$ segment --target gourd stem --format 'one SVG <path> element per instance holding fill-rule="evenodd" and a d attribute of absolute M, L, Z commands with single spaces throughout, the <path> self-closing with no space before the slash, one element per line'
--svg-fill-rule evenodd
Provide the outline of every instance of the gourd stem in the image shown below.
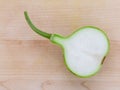
<path fill-rule="evenodd" d="M 31 29 L 40 35 L 46 38 L 50 39 L 50 38 L 52 34 L 47 33 L 40 30 L 36 27 L 35 26 L 30 19 L 27 13 L 27 11 L 24 12 L 25 18 L 28 24 L 31 28 Z"/>

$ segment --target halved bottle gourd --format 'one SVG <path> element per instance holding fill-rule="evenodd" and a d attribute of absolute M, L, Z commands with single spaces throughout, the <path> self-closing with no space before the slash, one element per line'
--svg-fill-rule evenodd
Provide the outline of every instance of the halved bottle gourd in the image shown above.
<path fill-rule="evenodd" d="M 100 69 L 107 54 L 108 54 L 110 47 L 109 39 L 108 38 L 105 32 L 96 27 L 92 26 L 87 26 L 80 28 L 74 32 L 70 35 L 66 37 L 60 36 L 62 35 L 54 34 L 50 34 L 42 31 L 35 27 L 32 23 L 27 13 L 28 12 L 24 12 L 25 17 L 27 22 L 32 29 L 34 31 L 40 35 L 44 37 L 49 39 L 52 42 L 60 46 L 63 50 L 65 63 L 68 69 L 74 74 L 80 77 L 89 77 L 96 74 Z"/>

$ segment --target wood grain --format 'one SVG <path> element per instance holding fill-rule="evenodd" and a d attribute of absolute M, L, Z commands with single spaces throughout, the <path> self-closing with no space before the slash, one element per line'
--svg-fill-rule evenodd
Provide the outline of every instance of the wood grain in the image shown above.
<path fill-rule="evenodd" d="M 120 50 L 120 10 L 120 0 L 62 0 L 31 0 L 27 1 L 23 0 L 0 0 L 0 90 L 120 90 Z M 58 33 L 64 35 L 68 35 L 74 31 L 78 28 L 87 25 L 91 25 L 99 27 L 107 32 L 110 39 L 111 45 L 111 49 L 109 55 L 108 55 L 100 72 L 96 75 L 90 78 L 83 79 L 75 76 L 69 72 L 66 68 L 64 64 L 62 52 L 60 48 L 44 38 L 36 34 L 30 29 L 25 20 L 23 13 L 26 9 L 35 25 L 45 31 L 51 33 Z"/>

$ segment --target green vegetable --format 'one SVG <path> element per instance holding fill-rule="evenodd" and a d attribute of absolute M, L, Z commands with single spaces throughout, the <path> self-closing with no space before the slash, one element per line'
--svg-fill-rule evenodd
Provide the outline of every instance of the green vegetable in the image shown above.
<path fill-rule="evenodd" d="M 108 53 L 110 48 L 110 44 L 107 36 L 104 31 L 103 31 L 96 27 L 91 26 L 87 26 L 80 28 L 76 31 L 74 32 L 70 35 L 66 37 L 60 36 L 62 35 L 54 34 L 50 34 L 42 31 L 35 27 L 32 23 L 26 11 L 25 10 L 24 14 L 27 22 L 32 29 L 34 31 L 40 35 L 48 39 L 52 42 L 60 46 L 63 50 L 65 63 L 68 69 L 74 74 L 80 77 L 89 77 L 96 74 L 100 69 L 106 56 Z"/>

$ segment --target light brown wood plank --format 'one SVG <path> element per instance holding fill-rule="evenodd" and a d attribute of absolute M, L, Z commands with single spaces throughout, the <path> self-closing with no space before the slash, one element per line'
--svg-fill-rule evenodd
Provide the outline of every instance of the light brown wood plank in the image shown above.
<path fill-rule="evenodd" d="M 0 90 L 120 90 L 120 32 L 120 0 L 62 0 L 31 0 L 27 1 L 23 0 L 0 0 Z M 66 68 L 64 64 L 63 56 L 61 48 L 53 44 L 48 40 L 34 33 L 27 24 L 24 18 L 23 11 L 27 10 L 32 20 L 36 26 L 45 31 L 51 33 L 58 33 L 65 36 L 68 35 L 80 27 L 88 25 L 91 25 L 99 27 L 105 31 L 108 35 L 110 39 L 111 44 L 111 48 L 110 52 L 105 61 L 102 68 L 99 73 L 94 76 L 90 78 L 85 79 L 79 78 L 70 73 Z"/>

